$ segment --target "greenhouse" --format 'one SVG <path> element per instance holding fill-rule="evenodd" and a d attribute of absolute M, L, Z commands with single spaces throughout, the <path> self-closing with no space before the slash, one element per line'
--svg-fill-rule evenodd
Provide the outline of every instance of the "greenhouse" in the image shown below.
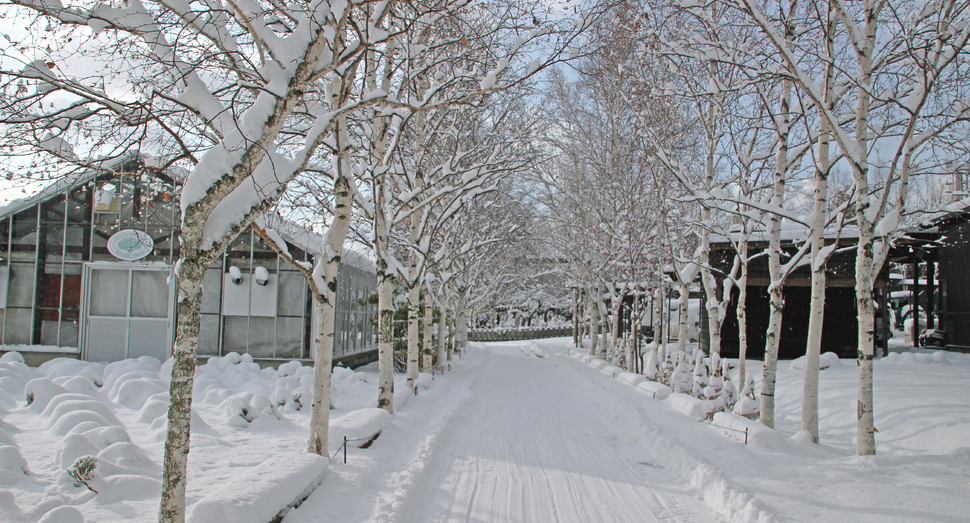
<path fill-rule="evenodd" d="M 5 346 L 33 346 L 34 352 L 73 353 L 88 361 L 114 361 L 148 355 L 164 361 L 172 352 L 175 322 L 175 287 L 172 269 L 179 256 L 179 175 L 147 167 L 141 159 L 132 159 L 101 170 L 89 170 L 51 185 L 37 195 L 0 207 L 0 343 Z M 310 359 L 314 309 L 308 286 L 302 274 L 282 259 L 251 229 L 244 231 L 209 269 L 203 284 L 199 356 L 249 352 L 255 360 Z M 369 299 L 377 285 L 372 261 L 352 251 L 345 255 L 339 273 L 335 361 L 376 359 L 376 330 L 371 319 L 377 311 Z M 309 262 L 319 249 L 320 237 L 272 216 L 292 255 Z"/>

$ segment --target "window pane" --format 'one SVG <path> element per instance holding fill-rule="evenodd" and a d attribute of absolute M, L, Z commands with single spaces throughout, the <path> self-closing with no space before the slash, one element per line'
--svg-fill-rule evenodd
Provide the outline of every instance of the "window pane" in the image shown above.
<path fill-rule="evenodd" d="M 271 317 L 255 317 L 250 317 L 250 328 L 249 353 L 255 358 L 272 358 L 275 354 L 275 318 Z"/>
<path fill-rule="evenodd" d="M 34 277 L 34 269 L 33 265 L 19 264 L 14 263 L 10 267 L 10 277 L 8 291 L 8 298 L 7 303 L 9 307 L 33 307 Z"/>
<path fill-rule="evenodd" d="M 82 280 L 81 271 L 81 266 L 76 264 L 64 264 L 63 285 L 62 308 L 65 310 L 72 310 L 76 311 L 80 309 L 81 287 Z"/>
<path fill-rule="evenodd" d="M 203 289 L 203 295 L 201 301 L 201 313 L 220 313 L 221 297 L 222 274 L 221 269 L 207 269 L 202 285 Z"/>
<path fill-rule="evenodd" d="M 219 316 L 211 314 L 202 314 L 198 342 L 198 353 L 202 355 L 218 355 L 219 321 Z"/>
<path fill-rule="evenodd" d="M 277 318 L 277 323 L 276 344 L 277 342 L 276 355 L 277 358 L 300 358 L 302 351 L 302 332 L 303 322 L 302 318 Z"/>
<path fill-rule="evenodd" d="M 305 302 L 304 291 L 307 286 L 306 280 L 302 274 L 297 272 L 279 272 L 278 314 L 281 316 L 303 316 L 305 308 Z"/>
<path fill-rule="evenodd" d="M 226 253 L 227 260 L 226 267 L 236 266 L 244 273 L 249 273 L 251 266 L 251 243 L 251 231 L 248 229 L 235 238 L 230 245 Z"/>
<path fill-rule="evenodd" d="M 33 262 L 35 257 L 37 234 L 36 235 L 37 225 L 37 211 L 36 207 L 32 207 L 17 214 L 13 218 L 13 222 L 11 234 L 11 238 L 10 255 L 12 260 L 16 260 Z"/>
<path fill-rule="evenodd" d="M 9 226 L 10 222 L 8 218 L 0 219 L 0 258 L 6 259 L 8 255 L 7 248 L 8 250 L 9 236 Z"/>
<path fill-rule="evenodd" d="M 60 337 L 59 346 L 66 347 L 78 347 L 79 319 L 79 313 L 75 310 L 63 310 L 60 327 Z"/>
<path fill-rule="evenodd" d="M 58 318 L 58 311 L 56 310 L 39 310 L 38 313 L 42 316 L 41 323 L 41 329 L 40 344 L 43 345 L 54 346 L 58 345 L 57 340 L 59 323 Z"/>
<path fill-rule="evenodd" d="M 248 316 L 223 316 L 224 333 L 223 348 L 223 355 L 231 352 L 246 353 L 248 348 Z"/>
<path fill-rule="evenodd" d="M 3 343 L 8 344 L 31 344 L 30 334 L 32 330 L 30 326 L 31 313 L 31 309 L 8 308 L 5 313 L 6 318 Z"/>
<path fill-rule="evenodd" d="M 92 318 L 87 322 L 86 339 L 86 359 L 92 361 L 112 362 L 121 360 L 126 358 L 126 336 L 128 328 L 127 319 Z"/>
<path fill-rule="evenodd" d="M 132 271 L 131 317 L 164 318 L 168 316 L 169 285 L 167 280 L 169 275 L 169 271 Z"/>
<path fill-rule="evenodd" d="M 80 187 L 72 190 L 70 198 L 67 205 L 69 223 L 79 224 L 85 224 L 89 223 L 90 215 L 88 201 L 88 187 Z"/>
<path fill-rule="evenodd" d="M 128 271 L 119 270 L 94 269 L 91 273 L 91 293 L 90 314 L 96 316 L 126 316 L 128 293 Z"/>

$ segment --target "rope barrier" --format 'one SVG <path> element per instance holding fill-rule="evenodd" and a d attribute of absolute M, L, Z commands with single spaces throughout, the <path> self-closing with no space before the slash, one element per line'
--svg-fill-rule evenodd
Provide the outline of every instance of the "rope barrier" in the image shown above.
<path fill-rule="evenodd" d="M 344 435 L 343 442 L 333 454 L 328 461 L 328 466 L 340 453 L 342 448 L 343 452 L 344 464 L 348 463 L 347 462 L 347 446 L 348 442 L 363 441 L 369 440 L 375 438 L 373 436 L 366 438 L 348 438 Z"/>
<path fill-rule="evenodd" d="M 409 396 L 406 398 L 399 408 L 399 409 L 404 407 L 404 406 L 411 397 L 416 395 L 418 394 L 417 390 L 419 386 L 415 385 L 413 390 L 411 391 L 413 396 Z"/>
<path fill-rule="evenodd" d="M 749 431 L 747 427 L 743 430 L 719 425 L 709 422 L 707 424 L 715 427 L 744 434 L 744 442 L 745 446 L 748 442 Z"/>

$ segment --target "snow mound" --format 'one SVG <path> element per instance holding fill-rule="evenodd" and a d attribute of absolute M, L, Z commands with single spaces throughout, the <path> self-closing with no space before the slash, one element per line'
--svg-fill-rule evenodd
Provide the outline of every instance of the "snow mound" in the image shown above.
<path fill-rule="evenodd" d="M 2 376 L 0 379 L 0 406 L 10 409 L 17 407 L 15 398 L 24 398 L 24 386 L 26 385 L 8 376 Z"/>
<path fill-rule="evenodd" d="M 630 372 L 622 372 L 617 378 L 631 385 L 636 386 L 645 381 L 646 379 L 642 376 L 638 374 Z"/>
<path fill-rule="evenodd" d="M 8 377 L 21 384 L 21 388 L 36 377 L 30 369 L 30 368 L 22 363 L 16 362 L 2 362 L 0 365 L 0 377 Z"/>
<path fill-rule="evenodd" d="M 643 381 L 636 385 L 637 388 L 651 394 L 653 398 L 660 400 L 666 400 L 672 393 L 671 389 L 662 383 L 650 381 Z"/>
<path fill-rule="evenodd" d="M 24 363 L 23 356 L 19 352 L 15 351 L 10 351 L 0 356 L 0 363 L 15 362 Z"/>
<path fill-rule="evenodd" d="M 50 427 L 52 433 L 62 436 L 64 436 L 72 429 L 76 426 L 85 422 L 90 422 L 100 426 L 109 426 L 112 424 L 105 417 L 96 412 L 88 410 L 84 410 L 67 413 Z"/>
<path fill-rule="evenodd" d="M 520 348 L 521 352 L 526 356 L 531 357 L 544 358 L 548 356 L 547 351 L 543 350 L 536 342 L 530 342 Z"/>
<path fill-rule="evenodd" d="M 277 407 L 267 396 L 246 392 L 242 392 L 231 396 L 223 402 L 223 407 L 227 415 L 226 424 L 233 427 L 245 428 L 258 419 L 263 418 L 279 420 L 284 419 Z M 264 419 L 263 424 L 268 421 Z"/>
<path fill-rule="evenodd" d="M 601 372 L 608 374 L 615 377 L 626 371 L 616 366 L 609 364 L 607 364 L 601 368 L 600 367 Z"/>
<path fill-rule="evenodd" d="M 159 393 L 167 393 L 168 389 L 164 381 L 157 379 L 133 379 L 124 381 L 118 386 L 114 395 L 114 401 L 133 410 L 140 410 L 144 406 L 148 399 Z"/>
<path fill-rule="evenodd" d="M 51 380 L 46 378 L 37 378 L 27 383 L 24 392 L 26 400 L 30 409 L 34 411 L 41 411 L 45 410 L 52 399 L 59 395 L 68 393 L 68 390 L 56 384 Z"/>
<path fill-rule="evenodd" d="M 58 378 L 82 377 L 90 379 L 95 385 L 100 386 L 102 382 L 102 377 L 104 368 L 103 364 L 78 360 L 73 358 L 62 358 L 64 357 L 50 360 L 41 365 L 38 369 L 39 374 L 49 379 L 54 380 Z"/>
<path fill-rule="evenodd" d="M 27 463 L 16 446 L 0 446 L 0 485 L 12 485 L 26 479 L 30 474 Z"/>
<path fill-rule="evenodd" d="M 83 516 L 79 510 L 71 506 L 61 506 L 48 511 L 37 523 L 84 523 L 84 519 Z"/>
<path fill-rule="evenodd" d="M 57 384 L 63 387 L 71 393 L 86 395 L 95 398 L 101 398 L 101 393 L 96 381 L 87 376 L 74 376 L 70 377 L 59 377 L 52 380 Z"/>
<path fill-rule="evenodd" d="M 922 353 L 905 352 L 901 353 L 892 353 L 878 361 L 883 363 L 908 365 L 911 364 L 942 364 L 946 365 L 950 364 L 944 351 L 937 351 L 930 354 Z"/>
<path fill-rule="evenodd" d="M 391 414 L 384 409 L 376 408 L 366 408 L 350 412 L 330 422 L 329 437 L 332 447 L 336 447 L 343 443 L 344 437 L 346 437 L 350 446 L 359 447 L 371 440 L 385 429 L 391 420 Z"/>
<path fill-rule="evenodd" d="M 106 462 L 116 466 L 120 470 L 130 474 L 139 473 L 146 475 L 159 475 L 161 471 L 160 467 L 150 460 L 138 446 L 128 441 L 121 441 L 112 444 L 103 449 L 97 455 L 99 462 Z"/>
<path fill-rule="evenodd" d="M 717 408 L 716 401 L 703 400 L 687 394 L 679 393 L 673 393 L 665 400 L 670 408 L 684 415 L 696 420 L 702 420 L 707 419 L 712 412 Z"/>
<path fill-rule="evenodd" d="M 143 475 L 117 474 L 104 479 L 103 490 L 99 491 L 97 499 L 100 504 L 112 503 L 122 501 L 127 502 L 146 499 L 158 499 L 161 494 L 162 486 L 159 479 Z"/>
<path fill-rule="evenodd" d="M 86 435 L 75 433 L 66 436 L 56 454 L 55 461 L 59 464 L 60 468 L 65 470 L 71 467 L 75 463 L 77 459 L 83 456 L 93 455 L 97 455 L 101 448 L 94 445 Z"/>
<path fill-rule="evenodd" d="M 295 455 L 275 456 L 248 470 L 232 480 L 213 490 L 189 508 L 187 523 L 264 523 L 271 520 L 308 490 L 317 484 L 326 469 L 327 460 L 319 455 L 304 453 Z"/>
<path fill-rule="evenodd" d="M 112 425 L 121 425 L 120 421 L 106 404 L 100 402 L 83 395 L 73 394 L 63 394 L 50 401 L 47 408 L 42 412 L 42 416 L 49 418 L 48 426 L 51 427 L 58 423 L 61 419 L 68 415 L 86 411 L 90 411 L 98 414 L 108 421 Z"/>
<path fill-rule="evenodd" d="M 10 394 L 1 388 L 0 389 L 0 410 L 6 409 L 9 410 L 15 409 L 17 405 L 16 397 L 22 398 L 25 396 L 22 392 L 16 396 Z"/>
<path fill-rule="evenodd" d="M 140 410 L 138 420 L 142 422 L 150 424 L 167 414 L 169 403 L 168 392 L 162 392 L 154 395 L 147 399 Z"/>
<path fill-rule="evenodd" d="M 826 369 L 830 367 L 838 367 L 841 363 L 838 355 L 832 352 L 821 353 L 819 359 L 819 370 Z M 797 370 L 804 371 L 806 366 L 806 355 L 791 361 L 790 370 Z"/>
<path fill-rule="evenodd" d="M 584 359 L 589 365 L 595 368 L 600 369 L 604 368 L 609 364 L 603 360 L 598 358 L 590 357 L 590 359 Z"/>
<path fill-rule="evenodd" d="M 129 399 L 133 395 L 137 396 L 131 388 L 132 386 L 139 387 L 137 384 L 141 382 L 151 383 L 163 390 L 168 390 L 168 386 L 159 376 L 156 372 L 148 370 L 137 370 L 112 375 L 110 381 L 106 380 L 104 388 L 108 391 L 108 397 L 114 401 L 120 403 L 124 403 L 123 399 Z M 127 397 L 121 398 L 122 389 L 126 390 Z M 131 385 L 133 381 L 136 385 Z"/>
<path fill-rule="evenodd" d="M 4 429 L 0 428 L 0 446 L 4 445 L 13 446 L 17 446 L 16 443 L 13 439 Z"/>
<path fill-rule="evenodd" d="M 430 388 L 434 378 L 432 374 L 428 373 L 419 373 L 417 383 L 417 385 L 426 390 Z"/>
<path fill-rule="evenodd" d="M 116 392 L 116 387 L 122 378 L 131 379 L 135 376 L 128 377 L 127 375 L 134 373 L 137 376 L 153 379 L 160 379 L 160 364 L 157 359 L 149 357 L 142 357 L 137 359 L 128 359 L 111 363 L 104 367 L 103 374 L 103 389 Z"/>

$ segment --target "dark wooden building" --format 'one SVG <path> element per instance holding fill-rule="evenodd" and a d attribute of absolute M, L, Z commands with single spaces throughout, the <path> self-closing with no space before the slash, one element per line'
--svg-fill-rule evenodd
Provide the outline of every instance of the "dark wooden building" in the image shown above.
<path fill-rule="evenodd" d="M 838 238 L 839 247 L 826 265 L 826 291 L 822 346 L 824 352 L 835 352 L 842 358 L 855 358 L 857 351 L 858 323 L 855 298 L 855 262 L 857 238 L 853 231 L 844 231 Z M 767 233 L 757 235 L 749 244 L 749 261 L 746 303 L 747 319 L 747 358 L 763 358 L 769 317 L 769 303 L 768 290 L 770 284 L 767 250 Z M 783 292 L 785 303 L 779 349 L 779 359 L 794 359 L 804 354 L 809 326 L 809 314 L 811 291 L 811 273 L 809 265 L 809 253 L 805 252 L 803 260 L 786 280 Z M 874 283 L 877 303 L 876 320 L 876 345 L 885 351 L 890 333 L 887 310 L 889 275 L 888 264 L 879 273 Z M 721 355 L 735 359 L 739 354 L 737 307 L 739 292 L 735 289 L 721 330 Z M 724 283 L 724 275 L 729 272 L 737 255 L 733 242 L 724 236 L 712 237 L 711 248 L 712 265 L 717 270 L 719 293 Z M 795 242 L 808 235 L 804 230 L 784 230 L 782 239 L 783 265 L 797 255 L 799 249 Z M 706 349 L 709 340 L 706 310 L 701 308 L 701 346 Z M 828 233 L 826 244 L 836 241 L 837 235 Z"/>
<path fill-rule="evenodd" d="M 933 282 L 934 265 L 938 265 L 938 292 L 929 294 L 936 297 L 927 306 L 927 324 L 936 319 L 934 326 L 943 330 L 947 333 L 948 348 L 961 351 L 970 351 L 970 207 L 962 210 L 950 212 L 929 222 L 924 229 L 924 234 L 935 235 L 938 239 L 935 249 L 931 248 L 925 249 L 919 258 L 913 258 L 917 265 L 922 262 L 927 281 Z"/>

